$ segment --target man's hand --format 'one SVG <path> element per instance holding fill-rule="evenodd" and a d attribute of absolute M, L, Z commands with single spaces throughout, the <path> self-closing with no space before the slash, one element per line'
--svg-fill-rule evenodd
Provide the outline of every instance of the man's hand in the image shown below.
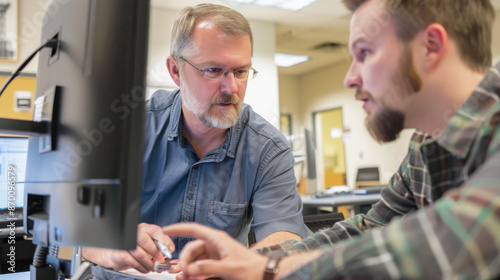
<path fill-rule="evenodd" d="M 159 226 L 142 223 L 138 225 L 137 242 L 137 246 L 135 250 L 115 250 L 109 249 L 87 248 L 83 248 L 83 256 L 90 261 L 95 263 L 103 267 L 113 269 L 118 271 L 133 268 L 142 273 L 148 273 L 154 269 L 154 261 L 165 258 L 153 240 L 154 239 L 160 241 L 168 247 L 171 252 L 175 251 L 175 247 L 170 237 L 164 234 L 162 230 Z"/>
<path fill-rule="evenodd" d="M 227 233 L 194 223 L 182 223 L 163 227 L 163 233 L 170 236 L 191 236 L 198 239 L 188 243 L 180 253 L 179 262 L 184 273 L 177 275 L 177 279 L 181 280 L 199 277 L 217 276 L 226 279 L 262 279 L 265 268 L 268 258 L 264 256 L 254 253 L 232 238 Z"/>

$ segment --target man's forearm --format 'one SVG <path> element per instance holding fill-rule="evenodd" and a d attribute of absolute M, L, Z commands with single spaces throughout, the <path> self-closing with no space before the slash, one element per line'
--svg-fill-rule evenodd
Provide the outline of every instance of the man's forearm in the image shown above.
<path fill-rule="evenodd" d="M 319 257 L 321 254 L 321 250 L 316 250 L 303 253 L 299 253 L 284 257 L 279 264 L 278 267 L 279 270 L 276 279 L 281 279 L 282 277 L 287 275 L 298 269 L 304 265 Z"/>
<path fill-rule="evenodd" d="M 97 264 L 101 264 L 101 262 L 99 260 L 99 255 L 101 255 L 104 253 L 101 251 L 98 250 L 100 249 L 85 247 L 83 247 L 82 250 L 82 257 L 86 260 L 90 261 Z M 106 249 L 101 249 L 104 250 Z"/>
<path fill-rule="evenodd" d="M 82 257 L 87 260 L 91 262 L 99 265 L 104 267 L 111 268 L 112 266 L 110 262 L 110 258 L 112 251 L 111 249 L 85 247 L 82 248 Z"/>
<path fill-rule="evenodd" d="M 302 239 L 299 235 L 289 232 L 284 231 L 280 231 L 271 234 L 267 236 L 252 246 L 251 245 L 251 249 L 257 249 L 259 248 L 271 246 L 287 240 L 294 239 L 300 240 Z"/>

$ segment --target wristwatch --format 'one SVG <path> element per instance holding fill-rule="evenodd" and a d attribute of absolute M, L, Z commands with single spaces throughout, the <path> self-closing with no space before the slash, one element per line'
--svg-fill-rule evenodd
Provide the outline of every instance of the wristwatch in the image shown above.
<path fill-rule="evenodd" d="M 266 266 L 263 279 L 266 280 L 274 280 L 277 273 L 279 272 L 278 265 L 282 258 L 287 255 L 285 252 L 279 251 L 278 252 L 274 252 L 269 255 L 269 259 Z"/>

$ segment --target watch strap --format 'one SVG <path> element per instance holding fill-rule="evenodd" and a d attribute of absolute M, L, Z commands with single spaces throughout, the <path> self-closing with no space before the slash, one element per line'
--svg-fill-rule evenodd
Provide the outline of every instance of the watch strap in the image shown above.
<path fill-rule="evenodd" d="M 269 255 L 269 259 L 266 266 L 263 279 L 266 280 L 274 280 L 275 277 L 279 270 L 278 267 L 278 265 L 282 258 L 282 256 L 275 256 L 271 255 L 270 257 Z"/>

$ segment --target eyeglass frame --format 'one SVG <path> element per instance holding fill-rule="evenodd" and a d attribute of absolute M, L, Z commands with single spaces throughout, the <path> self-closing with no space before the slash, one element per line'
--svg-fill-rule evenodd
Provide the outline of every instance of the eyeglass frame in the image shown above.
<path fill-rule="evenodd" d="M 222 75 L 218 78 L 210 78 L 205 76 L 205 71 L 206 71 L 211 68 L 220 68 L 218 67 L 208 67 L 204 69 L 201 69 L 194 65 L 194 64 L 183 57 L 179 57 L 186 62 L 191 66 L 197 70 L 201 72 L 203 77 L 210 80 L 220 80 L 226 77 L 229 73 L 233 73 L 234 78 L 239 81 L 247 81 L 252 80 L 256 77 L 259 72 L 251 66 L 248 70 L 248 76 L 244 79 L 240 79 L 236 77 L 236 73 L 234 73 L 241 70 L 235 70 L 231 71 L 226 69 L 221 68 L 223 71 Z M 253 70 L 254 74 L 250 78 L 250 70 Z"/>

